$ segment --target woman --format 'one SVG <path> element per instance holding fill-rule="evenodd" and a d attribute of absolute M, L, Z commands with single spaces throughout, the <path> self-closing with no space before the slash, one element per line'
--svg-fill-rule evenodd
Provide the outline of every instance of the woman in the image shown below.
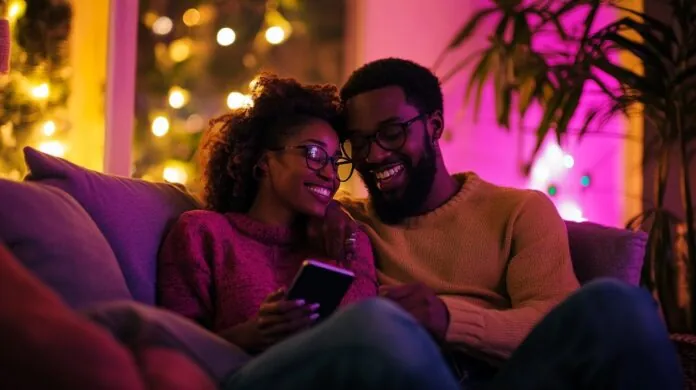
<path fill-rule="evenodd" d="M 158 282 L 160 305 L 201 323 L 250 353 L 261 352 L 279 341 L 312 325 L 318 319 L 317 306 L 306 302 L 285 300 L 286 287 L 291 283 L 302 262 L 309 258 L 326 258 L 320 249 L 311 247 L 307 238 L 309 218 L 322 218 L 341 181 L 347 180 L 352 173 L 352 164 L 341 156 L 340 142 L 333 126 L 338 121 L 340 105 L 336 87 L 303 85 L 294 80 L 265 75 L 258 79 L 252 92 L 253 104 L 211 121 L 212 126 L 221 125 L 216 131 L 212 130 L 202 145 L 205 197 L 209 211 L 191 211 L 182 215 L 166 238 L 160 255 Z M 361 232 L 347 242 L 346 257 L 337 264 L 355 272 L 356 278 L 341 304 L 345 304 L 376 295 L 376 281 L 371 246 L 365 234 Z"/>

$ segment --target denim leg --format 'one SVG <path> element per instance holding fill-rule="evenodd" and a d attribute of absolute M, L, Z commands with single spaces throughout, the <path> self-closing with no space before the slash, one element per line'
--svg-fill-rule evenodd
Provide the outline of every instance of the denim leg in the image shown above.
<path fill-rule="evenodd" d="M 589 283 L 549 313 L 531 333 L 497 375 L 490 388 L 497 390 L 513 389 L 518 390 L 575 389 L 590 390 L 675 390 L 684 388 L 681 370 L 675 348 L 669 339 L 667 329 L 659 317 L 655 302 L 646 291 L 617 281 L 607 279 Z"/>
<path fill-rule="evenodd" d="M 454 390 L 458 388 L 436 345 L 429 336 L 412 317 L 390 302 L 379 298 L 374 298 L 356 304 L 336 313 L 324 322 L 312 329 L 297 335 L 271 348 L 234 374 L 224 385 L 223 389 L 236 390 L 266 389 L 283 390 L 294 389 L 311 390 L 315 389 L 352 390 L 356 389 L 369 390 L 408 390 L 413 389 Z"/>

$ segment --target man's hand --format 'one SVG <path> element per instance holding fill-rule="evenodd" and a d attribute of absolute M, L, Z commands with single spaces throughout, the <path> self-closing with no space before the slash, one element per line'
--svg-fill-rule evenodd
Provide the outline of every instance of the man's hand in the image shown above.
<path fill-rule="evenodd" d="M 355 240 L 355 234 L 358 230 L 358 226 L 354 219 L 341 207 L 340 203 L 336 201 L 332 201 L 327 208 L 324 218 L 313 218 L 309 221 L 308 228 L 308 234 L 310 241 L 322 246 L 322 250 L 324 255 L 331 259 L 340 260 L 350 258 L 351 245 Z"/>
<path fill-rule="evenodd" d="M 443 301 L 437 296 L 433 290 L 420 283 L 392 286 L 381 286 L 379 290 L 379 295 L 395 302 L 408 312 L 422 324 L 427 330 L 431 332 L 438 341 L 444 341 L 449 324 L 449 313 Z"/>

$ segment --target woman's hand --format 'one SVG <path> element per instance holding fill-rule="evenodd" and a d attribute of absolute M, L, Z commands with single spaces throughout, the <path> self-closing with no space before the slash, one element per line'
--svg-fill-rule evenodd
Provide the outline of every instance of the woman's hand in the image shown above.
<path fill-rule="evenodd" d="M 255 317 L 224 332 L 222 336 L 231 342 L 251 353 L 261 352 L 289 336 L 309 327 L 320 317 L 317 312 L 319 304 L 308 304 L 303 301 L 290 301 L 285 299 L 285 289 L 281 288 L 268 296 L 261 305 L 258 313 Z"/>
<path fill-rule="evenodd" d="M 310 218 L 308 225 L 308 236 L 310 243 L 313 243 L 319 247 L 322 254 L 328 258 L 336 260 L 350 260 L 354 255 L 354 249 L 358 224 L 342 206 L 336 201 L 331 201 L 327 209 L 323 218 Z"/>

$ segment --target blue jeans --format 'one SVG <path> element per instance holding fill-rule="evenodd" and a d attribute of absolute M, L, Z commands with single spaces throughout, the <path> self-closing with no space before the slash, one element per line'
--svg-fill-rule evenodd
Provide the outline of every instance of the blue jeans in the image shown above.
<path fill-rule="evenodd" d="M 497 374 L 484 388 L 491 390 L 543 390 L 560 389 L 605 390 L 642 389 L 683 390 L 683 381 L 674 346 L 669 341 L 667 331 L 658 316 L 654 301 L 645 291 L 614 281 L 604 280 L 588 284 L 570 297 L 545 317 Z M 355 305 L 339 312 L 317 327 L 294 337 L 272 348 L 235 373 L 225 384 L 224 388 L 232 390 L 263 389 L 337 389 L 403 389 L 446 390 L 459 388 L 436 345 L 425 331 L 406 313 L 389 302 L 379 299 L 373 299 Z"/>
<path fill-rule="evenodd" d="M 258 390 L 262 389 L 283 390 L 295 389 L 302 390 L 421 390 L 428 389 L 457 390 L 458 385 L 443 359 L 437 346 L 427 332 L 408 314 L 391 302 L 378 298 L 374 298 L 358 303 L 338 312 L 314 328 L 291 338 L 271 348 L 238 371 L 222 386 L 226 390 Z"/>

